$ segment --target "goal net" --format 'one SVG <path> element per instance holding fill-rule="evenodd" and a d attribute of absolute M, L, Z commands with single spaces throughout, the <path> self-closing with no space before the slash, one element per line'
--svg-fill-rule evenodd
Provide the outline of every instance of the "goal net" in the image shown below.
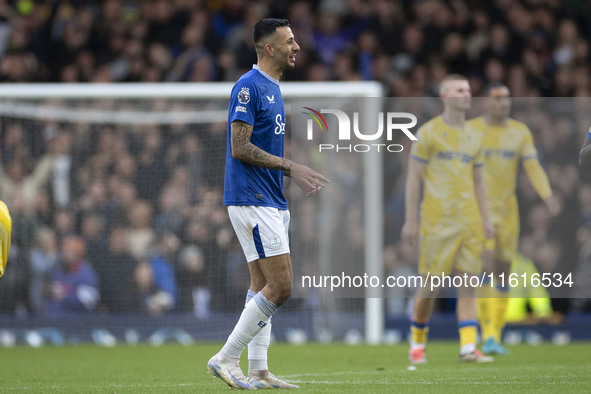
<path fill-rule="evenodd" d="M 12 247 L 7 270 L 0 283 L 0 346 L 23 343 L 33 346 L 93 341 L 102 345 L 147 342 L 157 345 L 169 341 L 184 343 L 225 339 L 242 311 L 249 282 L 247 265 L 222 203 L 228 103 L 231 84 L 179 84 L 61 85 L 13 85 L 0 88 L 0 136 L 2 143 L 0 174 L 0 198 L 8 205 L 13 219 Z M 286 156 L 323 174 L 333 182 L 315 197 L 306 198 L 300 188 L 285 181 L 292 216 L 290 237 L 295 281 L 304 276 L 337 272 L 339 266 L 379 275 L 382 263 L 382 225 L 367 226 L 382 223 L 382 163 L 379 152 L 337 155 L 319 152 L 319 144 L 336 145 L 337 134 L 308 129 L 319 117 L 294 121 L 294 114 L 327 108 L 346 108 L 353 112 L 369 105 L 378 112 L 382 101 L 360 101 L 364 97 L 381 97 L 378 83 L 344 83 L 281 84 L 287 113 Z M 375 343 L 382 339 L 383 321 L 382 294 L 377 291 L 349 297 L 325 297 L 326 288 L 305 288 L 295 284 L 293 297 L 274 318 L 274 338 L 296 342 L 307 340 L 365 340 Z M 370 130 L 375 130 L 374 119 L 359 120 Z M 336 129 L 334 117 L 323 125 Z"/>

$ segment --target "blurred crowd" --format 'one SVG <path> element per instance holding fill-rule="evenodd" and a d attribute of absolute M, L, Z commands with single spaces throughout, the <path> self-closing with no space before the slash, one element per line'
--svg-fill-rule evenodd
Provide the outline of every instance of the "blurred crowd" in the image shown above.
<path fill-rule="evenodd" d="M 289 18 L 296 38 L 301 47 L 294 70 L 284 76 L 286 80 L 323 81 L 377 80 L 382 82 L 389 96 L 416 97 L 435 95 L 438 81 L 449 71 L 469 75 L 476 94 L 484 84 L 493 81 L 507 81 L 515 96 L 589 96 L 591 7 L 583 1 L 571 0 L 370 0 L 249 1 L 241 0 L 152 0 L 148 1 L 90 0 L 1 0 L 0 5 L 0 79 L 7 82 L 97 82 L 234 81 L 257 61 L 252 42 L 252 28 L 257 21 L 268 16 Z"/>
<path fill-rule="evenodd" d="M 198 317 L 207 318 L 212 305 L 236 306 L 232 296 L 243 299 L 248 272 L 240 250 L 233 245 L 234 238 L 222 201 L 223 170 L 225 155 L 225 124 L 178 129 L 173 126 L 143 125 L 135 127 L 37 122 L 3 118 L 2 162 L 0 168 L 0 198 L 9 205 L 14 223 L 10 264 L 0 286 L 0 310 L 55 315 L 89 312 L 131 312 L 159 314 L 171 311 L 193 311 Z M 239 267 L 226 269 L 225 261 L 233 259 Z M 211 297 L 210 289 L 216 289 L 216 298 Z"/>
<path fill-rule="evenodd" d="M 122 1 L 111 0 L 0 0 L 0 82 L 179 82 L 234 81 L 256 62 L 251 31 L 257 21 L 268 16 L 288 18 L 300 47 L 295 68 L 284 75 L 286 81 L 347 81 L 378 80 L 389 97 L 436 97 L 438 81 L 450 71 L 467 75 L 476 96 L 487 82 L 504 81 L 516 97 L 581 97 L 580 101 L 569 101 L 560 114 L 548 115 L 542 102 L 534 109 L 517 111 L 515 116 L 531 127 L 542 163 L 564 208 L 559 218 L 551 219 L 526 179 L 521 177 L 518 188 L 522 218 L 521 253 L 548 271 L 577 272 L 582 288 L 591 286 L 591 176 L 578 171 L 576 155 L 591 121 L 584 98 L 591 96 L 590 68 L 591 7 L 582 0 L 513 0 L 312 0 L 308 1 L 182 0 Z M 26 314 L 110 313 L 129 312 L 159 314 L 171 311 L 191 311 L 205 319 L 212 310 L 240 309 L 249 273 L 221 202 L 226 127 L 223 123 L 185 127 L 170 125 L 127 126 L 66 124 L 3 118 L 1 125 L 0 198 L 9 205 L 14 221 L 13 247 L 10 266 L 0 285 L 0 310 Z M 385 158 L 386 240 L 385 265 L 388 272 L 412 272 L 416 253 L 398 242 L 404 206 L 403 191 L 406 155 Z M 363 179 L 344 163 L 338 173 L 343 212 L 350 212 L 334 229 L 353 229 L 347 233 L 351 255 L 362 260 L 363 235 L 361 214 L 343 196 L 359 193 Z M 313 206 L 303 203 L 301 220 L 293 223 L 312 241 L 317 227 Z M 589 302 L 557 299 L 554 306 L 561 310 L 591 308 Z M 314 249 L 299 252 L 304 262 Z"/>

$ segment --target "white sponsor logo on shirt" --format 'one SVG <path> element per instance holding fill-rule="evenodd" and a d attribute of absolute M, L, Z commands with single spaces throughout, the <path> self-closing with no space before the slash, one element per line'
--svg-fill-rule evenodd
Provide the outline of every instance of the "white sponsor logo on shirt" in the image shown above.
<path fill-rule="evenodd" d="M 282 116 L 281 114 L 277 114 L 275 120 L 277 127 L 275 127 L 275 134 L 277 135 L 286 133 L 285 132 L 285 122 L 282 122 Z"/>

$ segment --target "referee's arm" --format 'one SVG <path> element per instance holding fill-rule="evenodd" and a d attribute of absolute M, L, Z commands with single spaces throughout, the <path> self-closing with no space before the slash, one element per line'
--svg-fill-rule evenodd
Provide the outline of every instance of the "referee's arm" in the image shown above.
<path fill-rule="evenodd" d="M 587 170 L 591 169 L 591 139 L 588 135 L 585 139 L 584 145 L 582 147 L 579 154 L 579 162 L 580 168 L 584 169 L 582 170 Z"/>

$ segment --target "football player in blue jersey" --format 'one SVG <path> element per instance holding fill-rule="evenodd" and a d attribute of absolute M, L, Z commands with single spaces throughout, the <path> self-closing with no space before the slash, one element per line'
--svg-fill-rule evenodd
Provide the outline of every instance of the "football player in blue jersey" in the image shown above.
<path fill-rule="evenodd" d="M 292 274 L 288 235 L 290 216 L 283 190 L 283 176 L 290 176 L 308 195 L 313 195 L 329 183 L 328 179 L 307 167 L 293 162 L 283 157 L 286 116 L 278 80 L 284 71 L 294 67 L 299 47 L 286 19 L 265 19 L 255 24 L 254 39 L 257 55 L 257 64 L 239 79 L 232 89 L 229 107 L 228 136 L 224 190 L 224 205 L 228 206 L 229 216 L 248 263 L 251 279 L 245 307 L 234 329 L 223 347 L 208 363 L 208 372 L 221 379 L 231 387 L 246 389 L 277 388 L 299 388 L 275 377 L 268 369 L 267 354 L 271 333 L 271 315 L 291 296 Z M 249 372 L 245 377 L 239 365 L 240 354 L 248 345 Z"/>

